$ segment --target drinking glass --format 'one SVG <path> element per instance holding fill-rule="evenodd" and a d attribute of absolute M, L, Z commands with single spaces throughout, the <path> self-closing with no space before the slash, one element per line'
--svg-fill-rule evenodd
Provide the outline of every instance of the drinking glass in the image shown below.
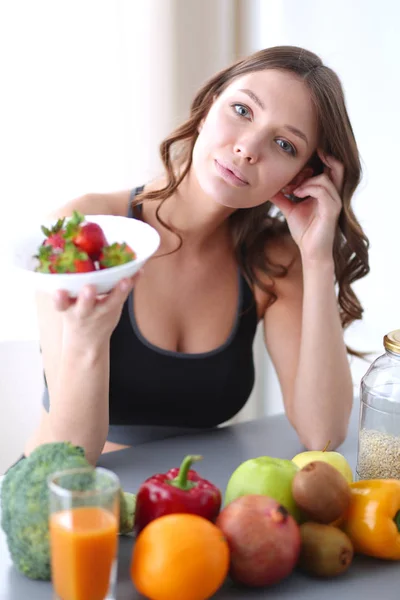
<path fill-rule="evenodd" d="M 81 468 L 59 471 L 51 475 L 48 481 L 50 496 L 49 528 L 52 580 L 56 600 L 116 600 L 116 587 L 120 499 L 120 483 L 118 477 L 113 472 L 103 468 Z"/>

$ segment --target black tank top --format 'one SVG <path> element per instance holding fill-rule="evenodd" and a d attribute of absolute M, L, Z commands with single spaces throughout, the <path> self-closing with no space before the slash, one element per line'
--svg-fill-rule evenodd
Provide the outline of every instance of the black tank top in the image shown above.
<path fill-rule="evenodd" d="M 253 343 L 258 321 L 256 305 L 250 287 L 238 268 L 239 290 L 236 319 L 229 337 L 220 347 L 206 353 L 190 354 L 164 350 L 153 345 L 141 335 L 134 316 L 133 290 L 124 305 L 120 319 L 111 337 L 110 346 L 109 414 L 110 421 L 109 440 L 119 443 L 132 443 L 165 436 L 189 430 L 214 427 L 230 419 L 242 409 L 249 397 L 253 387 L 255 376 L 253 354 Z M 144 188 L 135 188 L 132 192 L 131 199 Z M 44 404 L 48 409 L 48 397 L 46 389 Z M 128 216 L 133 218 L 130 201 Z"/>

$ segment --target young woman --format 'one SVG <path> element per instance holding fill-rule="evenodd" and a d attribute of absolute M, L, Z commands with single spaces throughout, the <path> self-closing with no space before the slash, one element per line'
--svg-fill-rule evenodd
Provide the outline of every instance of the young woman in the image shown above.
<path fill-rule="evenodd" d="M 274 47 L 257 52 L 220 72 L 204 85 L 193 101 L 190 118 L 160 145 L 165 175 L 139 188 L 111 194 L 87 194 L 59 208 L 51 217 L 68 216 L 76 209 L 87 215 L 100 213 L 140 218 L 157 229 L 161 237 L 160 249 L 136 279 L 122 282 L 107 298 L 98 298 L 90 286 L 73 302 L 62 289 L 53 297 L 43 295 L 38 298 L 40 337 L 47 388 L 41 424 L 24 448 L 27 455 L 39 444 L 66 439 L 85 448 L 88 459 L 95 463 L 101 453 L 135 443 L 142 435 L 171 435 L 187 429 L 214 427 L 232 417 L 246 404 L 254 383 L 253 340 L 258 322 L 263 321 L 266 345 L 281 384 L 285 411 L 301 442 L 309 449 L 321 449 L 330 440 L 333 449 L 345 439 L 354 393 L 342 329 L 362 316 L 362 308 L 350 285 L 368 273 L 368 241 L 352 211 L 351 200 L 360 178 L 360 161 L 339 78 L 313 53 L 296 47 Z"/>

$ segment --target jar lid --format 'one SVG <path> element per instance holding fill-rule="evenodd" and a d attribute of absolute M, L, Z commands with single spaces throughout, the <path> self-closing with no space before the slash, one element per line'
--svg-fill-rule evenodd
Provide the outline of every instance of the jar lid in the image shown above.
<path fill-rule="evenodd" d="M 400 354 L 400 329 L 391 332 L 385 335 L 383 341 L 385 349 L 386 349 L 393 352 L 397 354 Z"/>

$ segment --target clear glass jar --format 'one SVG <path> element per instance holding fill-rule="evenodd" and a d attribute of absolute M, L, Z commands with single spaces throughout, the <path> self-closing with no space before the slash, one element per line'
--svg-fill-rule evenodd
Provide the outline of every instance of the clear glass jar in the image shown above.
<path fill-rule="evenodd" d="M 360 411 L 356 475 L 356 479 L 384 479 L 393 478 L 400 479 L 400 330 L 396 330 L 385 335 L 383 341 L 385 352 L 374 361 L 362 379 L 360 389 Z"/>

